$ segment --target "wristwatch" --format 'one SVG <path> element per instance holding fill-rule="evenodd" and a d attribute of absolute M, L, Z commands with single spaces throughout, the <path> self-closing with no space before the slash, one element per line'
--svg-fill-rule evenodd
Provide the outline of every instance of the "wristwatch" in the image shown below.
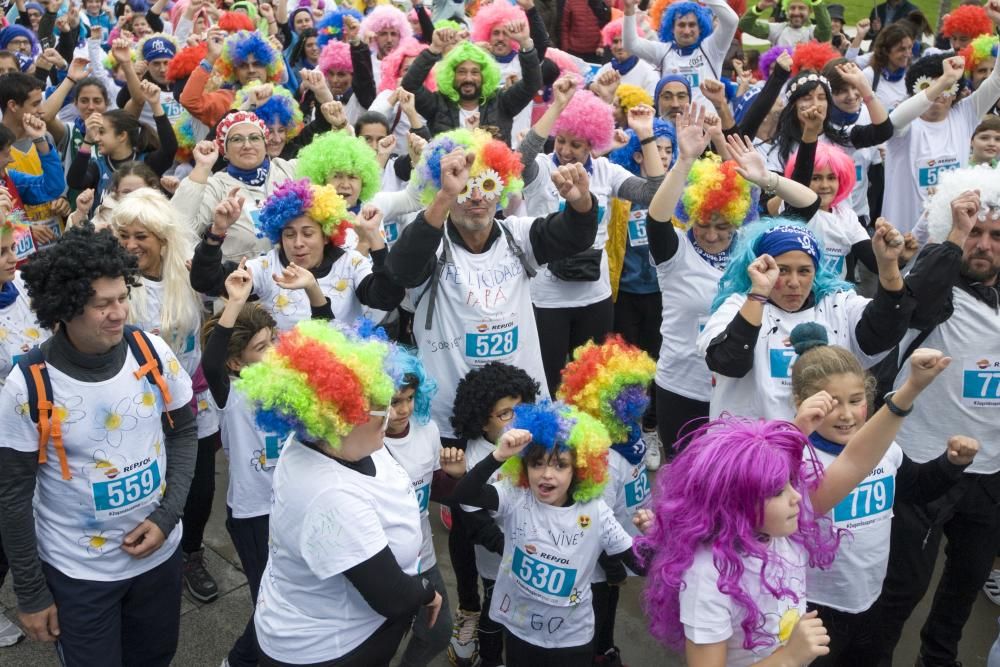
<path fill-rule="evenodd" d="M 909 409 L 905 410 L 896 405 L 892 400 L 892 398 L 896 393 L 896 391 L 890 391 L 884 395 L 884 403 L 891 413 L 900 417 L 905 417 L 913 412 L 913 406 Z"/>

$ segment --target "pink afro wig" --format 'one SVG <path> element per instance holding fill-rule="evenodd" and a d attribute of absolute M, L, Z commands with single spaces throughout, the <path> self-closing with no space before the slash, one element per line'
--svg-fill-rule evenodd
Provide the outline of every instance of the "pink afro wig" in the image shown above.
<path fill-rule="evenodd" d="M 502 0 L 499 0 L 480 9 L 472 20 L 470 38 L 474 43 L 489 42 L 494 28 L 498 25 L 502 25 L 510 21 L 527 21 L 526 15 L 522 9 Z M 510 39 L 511 49 L 518 50 L 518 44 Z"/>
<path fill-rule="evenodd" d="M 793 63 L 791 72 L 792 77 L 802 70 L 812 70 L 820 73 L 827 63 L 832 60 L 840 58 L 841 54 L 828 42 L 818 42 L 814 40 L 798 44 L 792 54 Z"/>
<path fill-rule="evenodd" d="M 330 71 L 344 71 L 353 73 L 353 64 L 351 59 L 350 46 L 345 42 L 335 40 L 331 40 L 323 49 L 318 60 L 318 69 L 327 75 Z"/>
<path fill-rule="evenodd" d="M 378 33 L 388 28 L 394 28 L 398 31 L 401 40 L 412 37 L 412 27 L 403 12 L 391 5 L 378 5 L 361 21 L 361 33 L 362 39 L 371 39 Z"/>
<path fill-rule="evenodd" d="M 958 35 L 963 35 L 970 38 L 974 38 L 980 35 L 993 33 L 993 24 L 983 7 L 976 5 L 962 5 L 951 12 L 944 18 L 942 26 L 942 34 L 948 38 Z"/>
<path fill-rule="evenodd" d="M 830 206 L 835 206 L 846 199 L 853 190 L 856 183 L 855 165 L 853 159 L 839 147 L 826 142 L 817 142 L 814 166 L 815 171 L 829 169 L 838 179 L 838 187 Z M 797 151 L 789 157 L 785 169 L 785 176 L 790 177 L 794 170 L 797 156 Z"/>
<path fill-rule="evenodd" d="M 614 121 L 611 107 L 589 91 L 578 91 L 553 126 L 552 137 L 564 133 L 589 142 L 591 150 L 600 153 L 610 147 L 614 130 Z"/>
<path fill-rule="evenodd" d="M 399 46 L 381 60 L 381 80 L 379 86 L 379 91 L 394 90 L 399 87 L 402 77 L 403 64 L 406 59 L 415 57 L 429 47 L 414 38 L 410 37 L 400 41 Z M 424 87 L 433 92 L 437 89 L 436 83 L 432 71 L 424 82 Z"/>
<path fill-rule="evenodd" d="M 546 58 L 558 66 L 560 76 L 569 75 L 573 75 L 577 80 L 578 88 L 583 86 L 584 82 L 584 75 L 580 68 L 579 61 L 569 54 L 556 48 L 550 47 L 546 52 Z"/>
<path fill-rule="evenodd" d="M 616 19 L 605 25 L 601 30 L 601 44 L 606 47 L 610 47 L 614 39 L 622 34 L 623 28 L 623 19 Z"/>

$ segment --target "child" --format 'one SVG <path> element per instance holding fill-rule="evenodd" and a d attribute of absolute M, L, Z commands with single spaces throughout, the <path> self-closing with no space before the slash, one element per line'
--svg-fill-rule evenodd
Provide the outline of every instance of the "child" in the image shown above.
<path fill-rule="evenodd" d="M 656 364 L 650 356 L 637 347 L 627 344 L 620 336 L 613 336 L 600 346 L 590 342 L 576 349 L 571 362 L 562 370 L 562 383 L 557 395 L 559 399 L 598 420 L 607 429 L 612 442 L 608 455 L 609 483 L 605 485 L 602 497 L 617 519 L 634 538 L 639 532 L 633 525 L 631 519 L 637 511 L 647 507 L 652 500 L 645 461 L 646 445 L 642 437 L 641 421 L 649 402 L 648 389 L 656 372 Z M 600 566 L 596 568 L 592 589 L 595 619 L 594 665 L 621 665 L 620 651 L 614 644 L 614 630 L 620 583 L 624 580 L 626 572 L 607 572 Z"/>
<path fill-rule="evenodd" d="M 429 581 L 442 596 L 442 604 L 433 627 L 429 625 L 430 609 L 421 607 L 413 624 L 413 633 L 400 662 L 401 667 L 425 666 L 449 645 L 452 630 L 445 584 L 437 567 L 428 510 L 429 502 L 450 494 L 454 483 L 447 483 L 448 477 L 458 478 L 465 474 L 466 466 L 463 451 L 456 449 L 450 454 L 448 466 L 441 466 L 442 447 L 438 428 L 430 418 L 430 401 L 437 389 L 436 381 L 427 376 L 421 361 L 413 354 L 398 346 L 392 356 L 391 371 L 398 384 L 390 404 L 390 412 L 384 437 L 384 445 L 409 476 L 419 504 L 422 536 L 418 573 Z"/>
<path fill-rule="evenodd" d="M 632 539 L 600 496 L 607 479 L 608 433 L 594 418 L 564 404 L 546 401 L 536 406 L 522 404 L 515 409 L 513 428 L 502 435 L 492 455 L 482 459 L 456 487 L 455 499 L 496 512 L 504 527 L 505 545 L 489 615 L 505 627 L 506 666 L 513 667 L 589 667 L 593 660 L 594 612 L 590 601 L 592 577 L 601 553 L 639 569 L 631 552 Z M 511 483 L 489 485 L 489 478 L 501 467 Z"/>
<path fill-rule="evenodd" d="M 813 661 L 814 667 L 829 665 L 866 664 L 877 651 L 876 634 L 878 627 L 877 605 L 889 559 L 891 518 L 894 500 L 928 503 L 952 487 L 978 451 L 978 442 L 969 438 L 954 436 L 949 440 L 947 450 L 938 459 L 921 464 L 913 463 L 894 441 L 869 475 L 838 504 L 829 515 L 835 530 L 849 531 L 850 539 L 841 539 L 835 560 L 829 569 L 808 568 L 806 586 L 809 610 L 816 610 L 830 636 L 830 654 Z M 845 348 L 828 345 L 826 331 L 821 325 L 812 323 L 796 325 L 789 337 L 798 357 L 792 369 L 793 397 L 800 408 L 822 392 L 835 401 L 836 405 L 808 437 L 814 448 L 821 469 L 828 469 L 867 420 L 868 406 L 874 402 L 874 379 L 866 375 L 857 359 Z"/>
<path fill-rule="evenodd" d="M 1000 117 L 993 115 L 986 115 L 975 129 L 971 141 L 971 154 L 969 162 L 970 166 L 985 164 L 996 168 L 1000 154 Z"/>
<path fill-rule="evenodd" d="M 831 510 L 873 470 L 889 448 L 902 420 L 900 414 L 914 407 L 915 398 L 952 360 L 935 350 L 919 349 L 911 357 L 912 374 L 884 406 L 853 436 L 841 454 L 823 471 L 803 432 L 812 432 L 838 403 L 823 391 L 804 401 L 795 420 L 800 429 L 787 422 L 725 418 L 715 420 L 693 434 L 690 441 L 666 472 L 658 475 L 652 529 L 637 541 L 636 548 L 649 563 L 649 580 L 644 596 L 653 634 L 668 645 L 684 649 L 689 667 L 725 664 L 739 666 L 755 664 L 774 654 L 773 664 L 803 665 L 828 652 L 829 637 L 815 611 L 805 614 L 807 564 L 829 568 L 837 552 L 839 537 L 821 517 Z"/>
<path fill-rule="evenodd" d="M 477 651 L 483 667 L 496 667 L 503 663 L 501 627 L 488 615 L 482 616 L 476 579 L 477 570 L 483 584 L 485 609 L 489 609 L 505 538 L 495 522 L 485 511 L 466 506 L 453 513 L 454 525 L 449 536 L 449 548 L 458 586 L 459 604 L 449 656 L 453 663 L 461 667 L 475 663 Z M 457 436 L 466 440 L 465 459 L 468 470 L 492 453 L 500 437 L 513 418 L 515 407 L 522 403 L 534 403 L 541 386 L 520 368 L 494 361 L 471 371 L 458 383 L 451 422 Z M 498 472 L 490 481 L 495 481 L 500 477 Z"/>

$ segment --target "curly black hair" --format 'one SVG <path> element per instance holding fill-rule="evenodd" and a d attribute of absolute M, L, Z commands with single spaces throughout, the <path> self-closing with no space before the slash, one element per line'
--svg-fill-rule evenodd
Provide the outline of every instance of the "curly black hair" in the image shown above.
<path fill-rule="evenodd" d="M 926 77 L 933 80 L 943 75 L 944 71 L 943 63 L 946 58 L 945 54 L 933 54 L 921 58 L 912 63 L 907 70 L 905 76 L 905 81 L 907 93 L 912 96 L 916 93 L 915 86 L 918 79 L 922 77 Z M 964 80 L 960 79 L 958 83 L 959 92 L 964 85 Z M 953 99 L 956 101 L 961 97 L 957 95 Z"/>
<path fill-rule="evenodd" d="M 524 403 L 534 403 L 541 386 L 522 369 L 498 362 L 493 362 L 472 370 L 458 383 L 451 422 L 457 436 L 468 439 L 480 437 L 496 402 L 507 397 L 519 397 Z"/>
<path fill-rule="evenodd" d="M 83 313 L 85 305 L 94 293 L 92 284 L 96 279 L 123 277 L 128 288 L 139 285 L 137 259 L 123 248 L 109 229 L 96 232 L 90 224 L 72 228 L 53 244 L 30 257 L 21 272 L 32 307 L 41 326 L 52 330 L 58 322 L 66 322 Z"/>

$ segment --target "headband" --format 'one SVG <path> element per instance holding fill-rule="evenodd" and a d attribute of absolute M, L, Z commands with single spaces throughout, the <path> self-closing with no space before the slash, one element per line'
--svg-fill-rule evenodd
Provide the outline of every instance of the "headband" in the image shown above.
<path fill-rule="evenodd" d="M 814 267 L 818 267 L 819 257 L 818 243 L 816 237 L 807 228 L 788 225 L 781 225 L 766 232 L 758 239 L 755 250 L 758 256 L 767 254 L 775 258 L 787 252 L 798 251 L 806 253 L 812 260 Z"/>

